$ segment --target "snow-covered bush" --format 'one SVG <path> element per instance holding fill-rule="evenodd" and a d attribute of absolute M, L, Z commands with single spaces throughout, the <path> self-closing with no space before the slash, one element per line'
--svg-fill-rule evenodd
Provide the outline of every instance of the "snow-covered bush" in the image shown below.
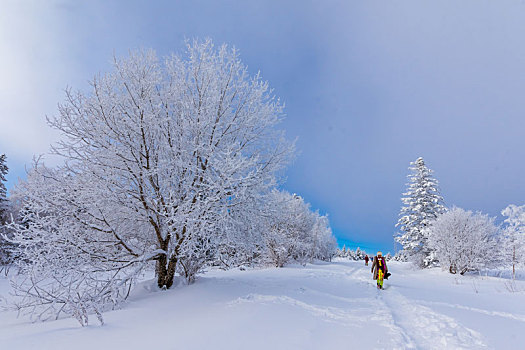
<path fill-rule="evenodd" d="M 499 229 L 494 223 L 494 219 L 480 213 L 475 213 L 455 207 L 449 211 L 438 216 L 427 229 L 428 231 L 428 243 L 431 249 L 435 252 L 436 256 L 439 261 L 442 268 L 447 270 L 451 273 L 458 273 L 463 274 L 468 271 L 475 271 L 491 265 L 496 247 L 496 240 Z"/>
<path fill-rule="evenodd" d="M 414 261 L 419 267 L 426 267 L 435 265 L 436 261 L 430 247 L 427 243 L 429 238 L 426 228 L 437 216 L 446 211 L 438 186 L 438 182 L 433 176 L 433 171 L 426 166 L 422 157 L 411 163 L 409 169 L 412 173 L 408 176 L 409 180 L 407 184 L 407 192 L 403 193 L 404 197 L 401 199 L 404 205 L 401 209 L 398 222 L 395 226 L 400 228 L 400 232 L 395 235 L 395 240 L 403 246 L 403 250 L 399 255 L 400 261 L 405 259 Z"/>
<path fill-rule="evenodd" d="M 20 270 L 29 277 L 17 285 L 18 291 L 26 293 L 20 308 L 42 307 L 44 315 L 62 312 L 74 315 L 85 325 L 89 313 L 97 313 L 125 297 L 135 278 L 150 262 L 154 264 L 159 288 L 171 288 L 177 272 L 190 282 L 228 237 L 223 230 L 236 226 L 234 213 L 269 192 L 276 184 L 276 173 L 285 167 L 295 148 L 275 127 L 282 117 L 283 106 L 272 95 L 267 83 L 257 75 L 250 77 L 237 52 L 224 45 L 216 49 L 209 40 L 188 42 L 186 56 L 173 55 L 160 62 L 152 51 L 133 52 L 128 59 L 115 60 L 113 72 L 93 79 L 91 93 L 66 91 L 66 103 L 59 106 L 59 113 L 49 124 L 62 133 L 62 141 L 54 147 L 54 152 L 64 158 L 64 165 L 51 170 L 38 163 L 17 191 L 24 204 L 23 216 L 28 225 L 13 225 L 15 236 L 13 241 L 19 245 Z"/>

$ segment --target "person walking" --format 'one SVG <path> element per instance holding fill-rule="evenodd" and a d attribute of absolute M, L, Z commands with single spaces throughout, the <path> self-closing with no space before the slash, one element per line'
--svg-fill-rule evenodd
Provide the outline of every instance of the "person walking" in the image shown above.
<path fill-rule="evenodd" d="M 377 252 L 377 256 L 374 257 L 373 260 L 371 271 L 373 274 L 373 279 L 377 281 L 377 288 L 379 289 L 383 289 L 383 284 L 384 276 L 388 273 L 388 269 L 384 257 L 382 256 L 382 252 L 378 251 L 380 252 Z"/>
<path fill-rule="evenodd" d="M 369 259 L 368 255 L 365 255 L 365 259 L 364 257 L 365 262 L 365 266 L 368 266 Z"/>

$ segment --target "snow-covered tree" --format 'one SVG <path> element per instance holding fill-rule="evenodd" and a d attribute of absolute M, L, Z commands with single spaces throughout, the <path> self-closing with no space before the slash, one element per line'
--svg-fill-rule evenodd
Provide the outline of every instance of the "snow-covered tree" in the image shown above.
<path fill-rule="evenodd" d="M 426 166 L 422 157 L 413 162 L 409 168 L 411 173 L 408 177 L 407 190 L 401 199 L 404 205 L 400 211 L 398 223 L 396 225 L 400 230 L 395 236 L 395 240 L 403 246 L 403 250 L 399 256 L 407 256 L 422 267 L 434 265 L 436 261 L 434 254 L 427 244 L 429 237 L 426 227 L 441 214 L 446 211 L 438 186 L 438 182 L 433 176 L 433 171 Z"/>
<path fill-rule="evenodd" d="M 5 183 L 7 181 L 6 176 L 8 172 L 8 167 L 6 163 L 6 155 L 2 154 L 0 157 L 0 267 L 9 264 L 11 260 L 11 256 L 10 252 L 12 247 L 9 243 L 4 237 L 4 235 L 7 235 L 7 230 L 6 223 L 8 219 L 9 207 L 9 202 L 7 196 L 7 189 Z"/>
<path fill-rule="evenodd" d="M 507 226 L 504 232 L 505 239 L 502 246 L 503 251 L 502 255 L 504 259 L 512 261 L 513 273 L 513 278 L 515 275 L 515 271 L 516 265 L 523 265 L 525 262 L 524 255 L 525 257 L 525 205 L 519 206 L 511 204 L 502 211 L 502 215 L 507 216 L 504 221 Z"/>
<path fill-rule="evenodd" d="M 455 207 L 449 211 L 440 215 L 425 229 L 429 231 L 428 245 L 435 253 L 441 265 L 442 269 L 447 269 L 451 273 L 458 273 L 463 274 L 468 271 L 474 271 L 488 266 L 492 263 L 494 252 L 496 249 L 496 239 L 500 229 L 494 223 L 494 219 L 480 213 L 475 213 Z"/>
<path fill-rule="evenodd" d="M 8 204 L 7 193 L 7 189 L 5 183 L 7 181 L 6 176 L 8 172 L 8 167 L 6 163 L 6 155 L 2 154 L 0 157 L 0 227 L 4 225 L 7 219 Z"/>
<path fill-rule="evenodd" d="M 265 221 L 262 229 L 265 246 L 264 255 L 270 263 L 277 267 L 281 267 L 292 261 L 303 263 L 309 262 L 313 259 L 330 260 L 335 254 L 337 244 L 329 225 L 328 219 L 317 212 L 311 211 L 310 206 L 300 196 L 283 191 L 274 190 L 267 199 L 267 206 L 264 211 Z"/>
<path fill-rule="evenodd" d="M 343 258 L 347 257 L 347 250 L 345 245 L 343 245 L 343 248 L 338 251 L 338 257 L 343 257 Z"/>
<path fill-rule="evenodd" d="M 330 226 L 329 221 L 327 216 L 320 215 L 318 211 L 314 212 L 315 222 L 313 229 L 313 244 L 311 256 L 313 259 L 317 259 L 327 261 L 331 261 L 336 255 L 337 244 L 337 240 L 333 234 Z"/>
<path fill-rule="evenodd" d="M 355 253 L 356 260 L 362 260 L 364 257 L 364 255 L 360 248 L 361 247 L 357 247 Z"/>
<path fill-rule="evenodd" d="M 208 40 L 188 42 L 186 56 L 174 55 L 159 61 L 153 51 L 134 52 L 128 59 L 115 60 L 113 72 L 93 78 L 91 94 L 67 91 L 65 103 L 59 106 L 59 114 L 48 122 L 63 134 L 63 140 L 54 147 L 54 152 L 64 157 L 65 165 L 52 169 L 37 164 L 17 192 L 24 202 L 23 216 L 30 225 L 16 225 L 14 240 L 19 246 L 21 272 L 28 276 L 28 281 L 18 284 L 18 289 L 27 294 L 21 307 L 45 306 L 44 315 L 66 312 L 76 316 L 85 325 L 89 313 L 99 313 L 108 305 L 125 297 L 134 280 L 148 263 L 154 261 L 157 283 L 160 288 L 171 288 L 177 273 L 190 282 L 228 236 L 223 233 L 235 224 L 235 213 L 275 186 L 277 172 L 285 167 L 295 148 L 275 126 L 282 118 L 283 107 L 259 75 L 249 76 L 247 69 L 241 62 L 237 51 L 224 45 L 217 48 Z"/>

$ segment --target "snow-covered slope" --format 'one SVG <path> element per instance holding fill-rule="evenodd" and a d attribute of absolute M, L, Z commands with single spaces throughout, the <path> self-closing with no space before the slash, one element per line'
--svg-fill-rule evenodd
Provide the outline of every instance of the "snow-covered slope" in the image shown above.
<path fill-rule="evenodd" d="M 333 263 L 248 271 L 210 271 L 191 286 L 181 286 L 168 291 L 155 291 L 150 281 L 139 285 L 128 303 L 122 309 L 105 313 L 106 325 L 81 328 L 74 319 L 65 319 L 44 323 L 31 323 L 24 319 L 17 319 L 14 313 L 0 313 L 0 343 L 2 349 L 224 349 L 367 349 L 451 349 L 512 348 L 525 343 L 525 282 L 517 281 L 515 286 L 510 286 L 507 280 L 492 277 L 472 276 L 453 276 L 437 270 L 415 271 L 407 264 L 391 262 L 389 268 L 393 275 L 385 284 L 385 290 L 380 291 L 375 288 L 369 269 L 361 262 L 337 261 Z M 7 294 L 7 280 L 0 279 L 0 294 Z"/>

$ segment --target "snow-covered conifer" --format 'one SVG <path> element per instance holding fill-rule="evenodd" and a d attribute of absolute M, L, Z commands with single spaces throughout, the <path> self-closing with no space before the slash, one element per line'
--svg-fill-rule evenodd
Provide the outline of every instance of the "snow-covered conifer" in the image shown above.
<path fill-rule="evenodd" d="M 403 246 L 403 250 L 399 256 L 407 256 L 413 260 L 422 267 L 431 265 L 435 263 L 435 258 L 427 243 L 428 239 L 428 231 L 424 229 L 441 214 L 446 211 L 438 186 L 438 182 L 433 176 L 433 171 L 426 166 L 422 157 L 411 163 L 410 169 L 411 173 L 408 177 L 407 190 L 401 199 L 404 205 L 400 211 L 398 223 L 395 225 L 401 230 L 395 236 L 395 240 Z"/>
<path fill-rule="evenodd" d="M 361 247 L 357 247 L 355 252 L 355 256 L 356 260 L 362 260 L 362 259 L 364 256 L 360 248 Z"/>
<path fill-rule="evenodd" d="M 494 223 L 494 219 L 480 213 L 474 213 L 455 207 L 449 211 L 439 215 L 426 229 L 429 231 L 428 240 L 429 247 L 434 251 L 439 261 L 442 268 L 447 270 L 451 273 L 458 273 L 463 274 L 468 271 L 475 271 L 485 267 L 489 267 L 493 260 L 493 255 L 496 248 L 496 239 L 500 229 Z"/>
<path fill-rule="evenodd" d="M 342 246 L 344 247 L 340 250 L 339 257 L 346 257 L 347 253 L 347 250 L 345 245 Z"/>

